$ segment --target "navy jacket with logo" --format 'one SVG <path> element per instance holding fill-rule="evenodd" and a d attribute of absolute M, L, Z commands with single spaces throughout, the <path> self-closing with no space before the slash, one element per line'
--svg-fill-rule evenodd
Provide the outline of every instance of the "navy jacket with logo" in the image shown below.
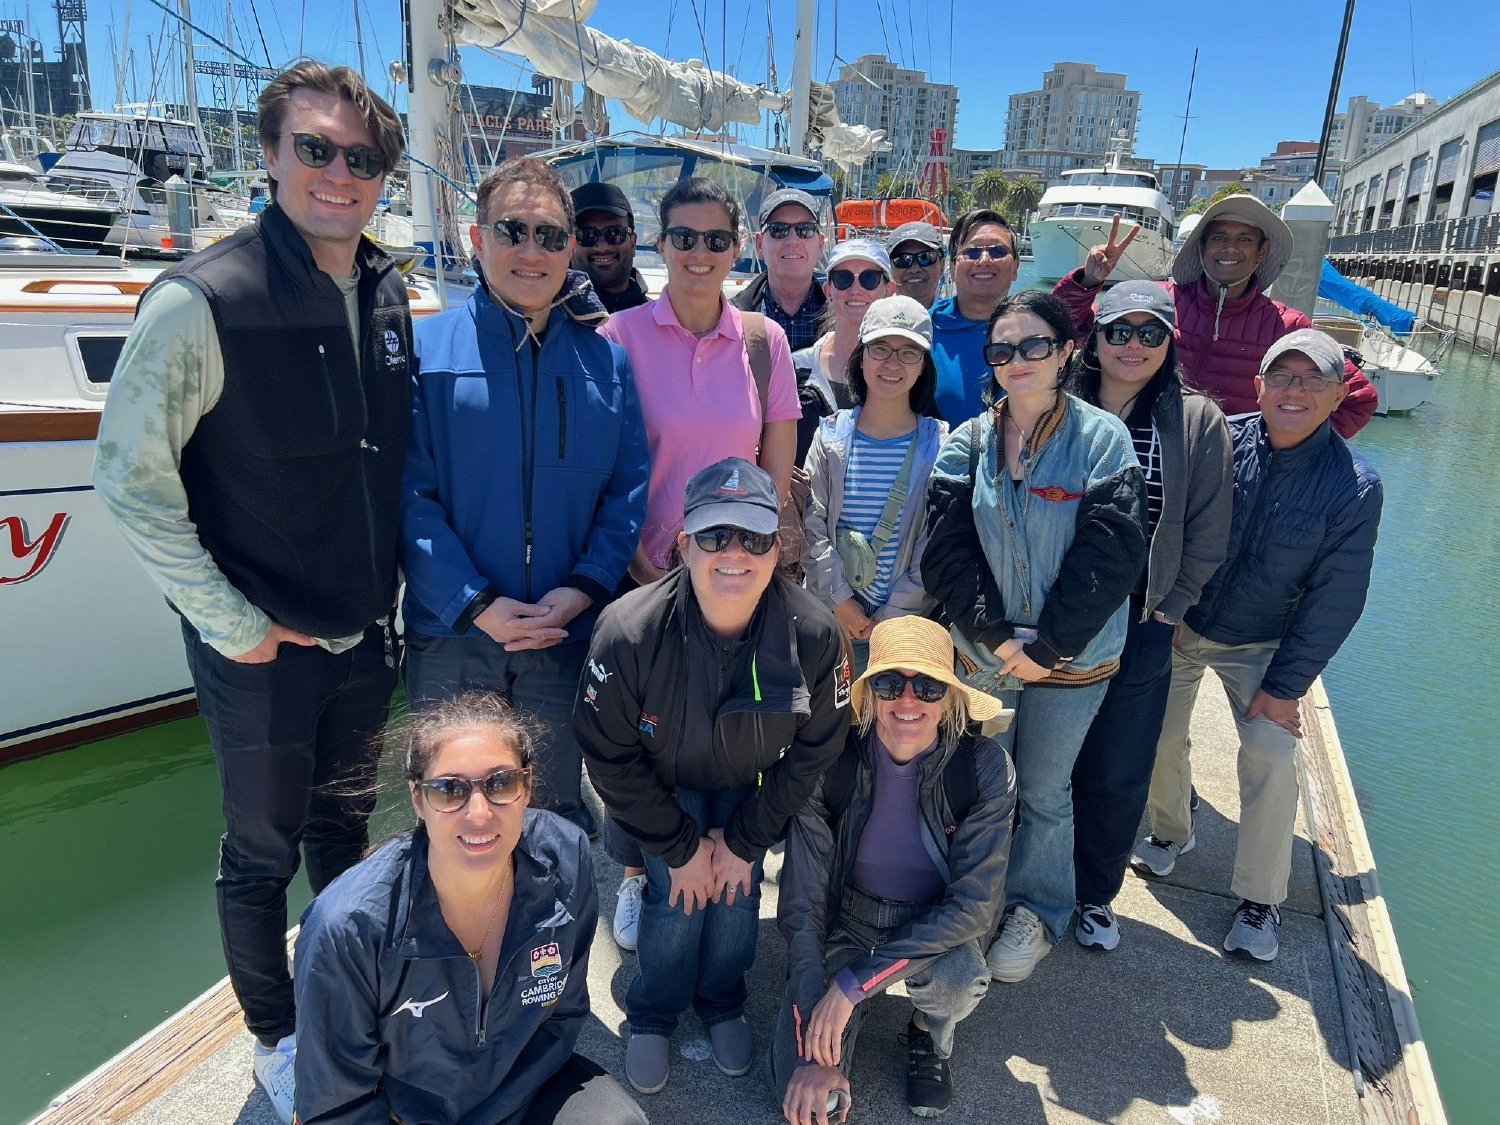
<path fill-rule="evenodd" d="M 296 945 L 295 986 L 297 1008 L 296 1107 L 300 1122 L 389 1125 L 393 1114 L 404 1122 L 497 1125 L 519 1121 L 538 1090 L 570 1058 L 588 1012 L 587 969 L 599 909 L 587 839 L 579 829 L 548 811 L 528 810 L 515 854 L 515 888 L 493 989 L 481 996 L 479 970 L 444 922 L 427 866 L 428 837 L 423 826 L 390 842 L 334 881 L 307 909 Z"/>

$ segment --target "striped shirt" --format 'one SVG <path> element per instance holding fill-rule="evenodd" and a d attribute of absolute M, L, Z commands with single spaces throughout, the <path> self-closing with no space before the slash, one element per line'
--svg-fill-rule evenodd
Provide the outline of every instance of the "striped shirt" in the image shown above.
<path fill-rule="evenodd" d="M 837 528 L 858 531 L 871 541 L 887 500 L 897 479 L 908 449 L 917 437 L 917 431 L 889 439 L 875 439 L 855 429 L 846 467 L 843 500 Z M 857 593 L 867 605 L 877 608 L 884 605 L 890 593 L 900 537 L 898 516 L 897 526 L 878 555 L 874 581 Z"/>
<path fill-rule="evenodd" d="M 1154 423 L 1148 422 L 1141 426 L 1131 426 L 1130 430 L 1134 452 L 1145 476 L 1147 499 L 1147 535 L 1148 543 L 1154 534 L 1163 510 L 1163 488 L 1160 439 Z"/>

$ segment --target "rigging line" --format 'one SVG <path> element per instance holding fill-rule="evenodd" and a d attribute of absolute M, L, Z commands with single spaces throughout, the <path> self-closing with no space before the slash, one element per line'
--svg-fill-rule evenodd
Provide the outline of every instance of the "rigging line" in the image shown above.
<path fill-rule="evenodd" d="M 210 42 L 224 50 L 231 56 L 249 66 L 258 66 L 255 62 L 232 48 L 222 40 L 212 35 L 200 26 L 185 18 L 171 9 L 161 0 L 149 0 L 149 2 L 205 38 Z"/>
<path fill-rule="evenodd" d="M 259 15 L 255 0 L 250 0 L 250 6 L 258 36 L 265 54 L 267 67 L 273 67 L 269 49 Z"/>
<path fill-rule="evenodd" d="M 1412 0 L 1408 0 L 1409 38 L 1409 43 L 1411 55 L 1412 86 L 1413 92 L 1418 89 L 1415 52 L 1415 41 L 1414 18 Z"/>

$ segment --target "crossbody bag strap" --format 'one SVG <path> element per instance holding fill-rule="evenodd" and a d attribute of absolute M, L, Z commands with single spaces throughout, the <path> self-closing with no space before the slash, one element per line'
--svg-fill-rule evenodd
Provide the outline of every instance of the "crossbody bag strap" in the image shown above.
<path fill-rule="evenodd" d="M 909 489 L 916 446 L 920 438 L 920 427 L 913 437 L 899 471 L 870 540 L 870 544 L 877 560 L 887 541 L 895 532 L 900 513 Z"/>

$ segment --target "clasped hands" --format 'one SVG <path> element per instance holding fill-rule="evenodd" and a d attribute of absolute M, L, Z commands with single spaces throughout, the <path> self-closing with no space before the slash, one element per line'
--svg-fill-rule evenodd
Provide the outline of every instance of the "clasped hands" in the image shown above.
<path fill-rule="evenodd" d="M 668 898 L 668 907 L 677 906 L 680 897 L 684 913 L 690 915 L 696 909 L 705 908 L 709 903 L 722 901 L 726 905 L 732 904 L 737 894 L 749 894 L 753 887 L 753 864 L 740 858 L 725 843 L 722 829 L 712 829 L 698 839 L 698 847 L 693 856 L 683 866 L 670 868 L 671 882 Z"/>

